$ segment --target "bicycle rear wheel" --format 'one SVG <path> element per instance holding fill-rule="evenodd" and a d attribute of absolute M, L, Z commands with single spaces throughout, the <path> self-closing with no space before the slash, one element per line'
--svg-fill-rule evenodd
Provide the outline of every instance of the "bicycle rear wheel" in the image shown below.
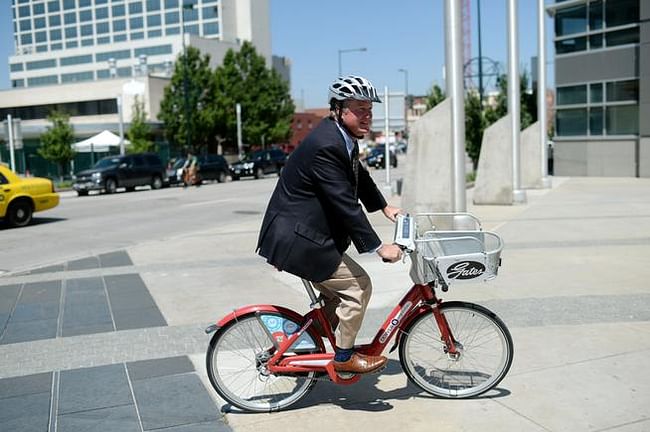
<path fill-rule="evenodd" d="M 415 318 L 406 330 L 400 342 L 400 361 L 404 370 L 413 383 L 432 395 L 445 398 L 467 398 L 479 395 L 495 387 L 503 378 L 511 366 L 514 350 L 511 336 L 505 325 L 494 313 L 479 305 L 463 302 L 448 302 L 439 306 L 448 323 L 459 353 L 454 355 L 448 353 L 439 328 L 433 313 L 426 312 Z"/>
<path fill-rule="evenodd" d="M 266 320 L 274 320 L 285 328 L 290 327 L 295 332 L 299 325 L 286 316 L 275 313 L 263 313 L 262 317 L 252 314 L 243 316 L 217 331 L 211 339 L 206 360 L 208 375 L 211 383 L 219 395 L 229 403 L 243 410 L 255 412 L 266 412 L 284 409 L 297 402 L 305 396 L 315 383 L 315 372 L 292 375 L 273 375 L 266 369 L 266 363 L 276 350 Z M 304 333 L 294 346 L 302 340 L 311 341 L 320 341 L 314 330 L 309 328 L 307 338 Z M 304 349 L 304 341 L 301 353 L 322 351 L 315 342 L 311 348 Z"/>

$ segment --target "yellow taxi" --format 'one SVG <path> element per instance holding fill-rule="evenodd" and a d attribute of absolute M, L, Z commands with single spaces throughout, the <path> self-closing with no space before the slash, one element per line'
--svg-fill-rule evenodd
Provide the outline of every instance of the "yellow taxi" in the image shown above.
<path fill-rule="evenodd" d="M 31 178 L 24 178 L 17 175 L 7 167 L 0 163 L 0 219 L 3 219 L 9 226 L 16 227 L 26 226 L 31 222 L 33 213 L 53 208 L 59 204 L 59 196 L 55 191 L 52 181 L 48 179 L 35 177 Z"/>

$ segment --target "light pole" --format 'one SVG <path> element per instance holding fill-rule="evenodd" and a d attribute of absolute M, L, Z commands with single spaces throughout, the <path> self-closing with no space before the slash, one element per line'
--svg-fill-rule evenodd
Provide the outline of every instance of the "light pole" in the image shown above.
<path fill-rule="evenodd" d="M 363 47 L 361 48 L 340 49 L 338 51 L 338 72 L 339 76 L 342 76 L 342 68 L 341 57 L 342 53 L 355 52 L 363 52 L 367 51 L 367 48 Z"/>
<path fill-rule="evenodd" d="M 408 137 L 408 115 L 410 108 L 410 100 L 408 90 L 408 70 L 404 69 L 405 68 L 401 68 L 397 71 L 404 73 L 405 79 L 405 115 L 404 119 L 405 123 L 404 130 L 406 136 Z"/>
<path fill-rule="evenodd" d="M 185 10 L 193 10 L 193 4 L 186 4 L 182 1 L 180 5 L 181 33 L 183 58 L 183 93 L 184 101 L 186 142 L 185 143 L 186 151 L 190 150 L 190 133 L 189 116 L 190 115 L 189 98 L 188 64 L 185 40 L 185 35 L 184 16 Z"/>

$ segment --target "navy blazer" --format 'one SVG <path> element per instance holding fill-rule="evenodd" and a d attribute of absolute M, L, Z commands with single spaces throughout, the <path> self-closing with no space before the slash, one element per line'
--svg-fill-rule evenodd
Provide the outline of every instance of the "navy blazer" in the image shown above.
<path fill-rule="evenodd" d="M 381 245 L 381 241 L 370 224 L 359 202 L 370 212 L 382 209 L 386 206 L 386 201 L 365 168 L 360 163 L 358 173 L 358 200 L 355 196 L 354 172 L 344 139 L 334 120 L 325 117 L 289 157 L 268 205 L 261 228 L 257 245 L 258 253 L 275 267 L 311 281 L 320 282 L 329 278 L 341 262 L 343 254 L 352 241 L 360 253 L 372 251 Z"/>

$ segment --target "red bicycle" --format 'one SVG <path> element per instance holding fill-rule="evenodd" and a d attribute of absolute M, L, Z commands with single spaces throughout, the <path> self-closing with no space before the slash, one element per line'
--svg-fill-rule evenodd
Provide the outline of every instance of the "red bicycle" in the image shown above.
<path fill-rule="evenodd" d="M 400 363 L 410 380 L 427 393 L 444 398 L 469 398 L 482 394 L 498 385 L 510 368 L 514 352 L 512 338 L 505 324 L 491 311 L 480 305 L 461 301 L 444 302 L 436 294 L 436 288 L 447 291 L 451 283 L 467 280 L 488 280 L 494 278 L 500 265 L 501 240 L 497 234 L 482 231 L 478 219 L 468 213 L 432 213 L 413 216 L 400 216 L 396 225 L 395 242 L 404 248 L 412 260 L 411 277 L 415 283 L 390 313 L 370 343 L 355 347 L 361 354 L 380 355 L 395 336 L 390 352 L 398 347 Z M 328 379 L 338 384 L 352 384 L 360 380 L 360 375 L 336 373 L 333 366 L 335 338 L 311 283 L 303 279 L 303 283 L 311 301 L 311 310 L 304 316 L 287 308 L 271 305 L 251 305 L 236 310 L 205 330 L 207 334 L 214 333 L 209 344 L 206 362 L 210 382 L 224 400 L 241 409 L 254 412 L 278 411 L 293 405 L 305 396 L 319 379 Z M 330 343 L 331 350 L 326 350 L 323 337 Z"/>

